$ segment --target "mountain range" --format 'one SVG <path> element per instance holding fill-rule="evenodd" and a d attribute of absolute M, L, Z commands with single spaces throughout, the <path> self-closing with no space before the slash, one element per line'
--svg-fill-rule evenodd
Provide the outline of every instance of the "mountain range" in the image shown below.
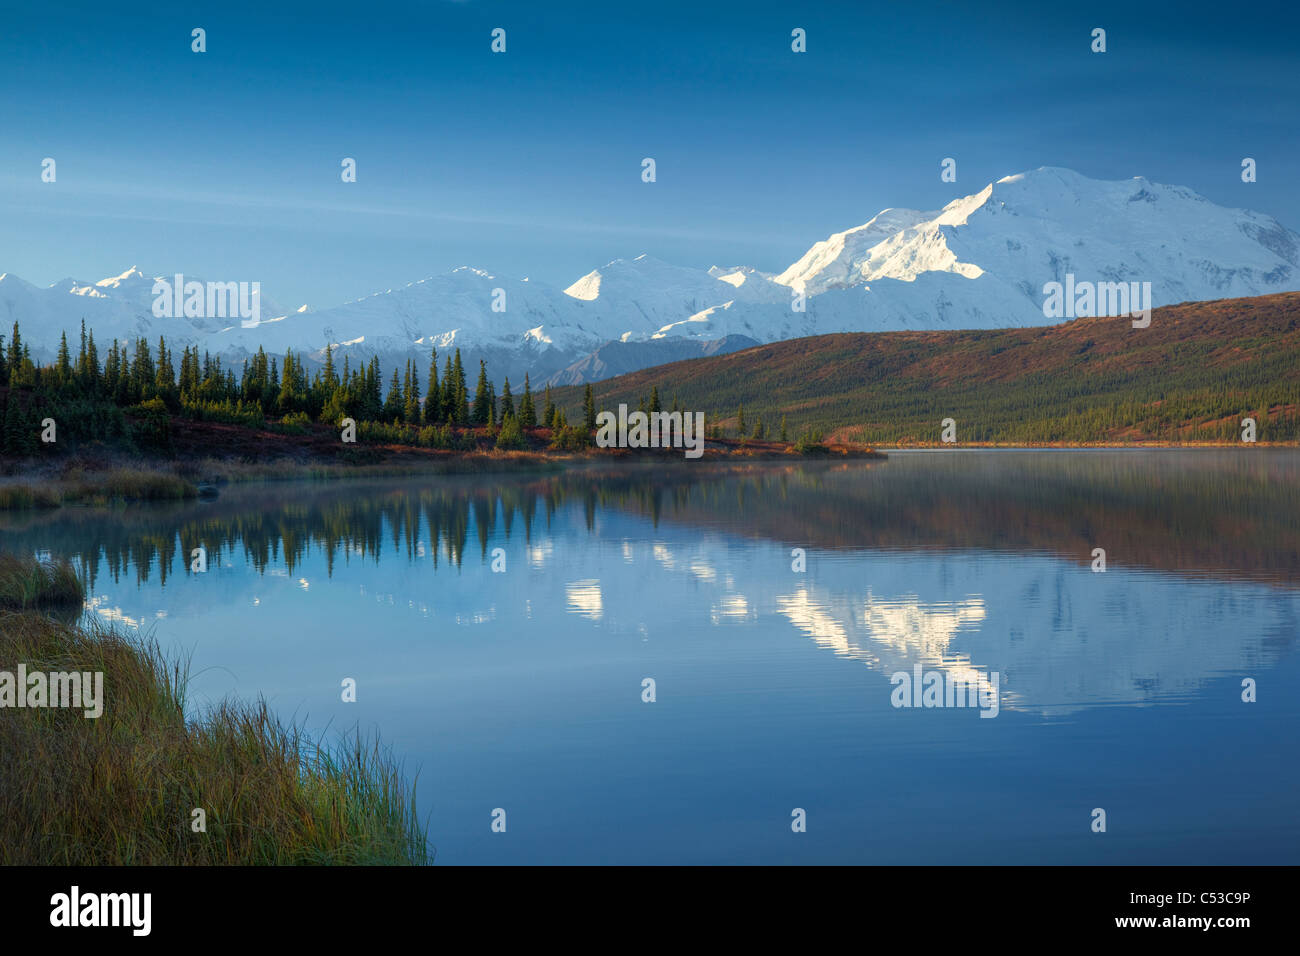
<path fill-rule="evenodd" d="M 364 361 L 377 352 L 385 364 L 459 347 L 467 361 L 486 360 L 493 374 L 576 385 L 684 358 L 718 354 L 798 337 L 840 332 L 1011 328 L 1053 324 L 1043 313 L 1043 285 L 1071 274 L 1083 282 L 1151 282 L 1152 306 L 1300 290 L 1300 235 L 1263 214 L 1215 205 L 1189 189 L 1145 180 L 1099 181 L 1067 169 L 1044 167 L 998 180 L 933 212 L 894 207 L 815 244 L 783 272 L 770 273 L 743 266 L 694 269 L 643 256 L 611 261 L 564 288 L 465 267 L 329 308 L 286 308 L 263 298 L 258 325 L 244 328 L 238 319 L 155 318 L 153 279 L 137 268 L 94 282 L 66 279 L 42 289 L 8 273 L 0 275 L 0 322 L 18 321 L 36 359 L 51 359 L 64 331 L 72 342 L 83 318 L 103 350 L 111 339 L 166 337 L 171 346 L 194 345 L 237 363 L 261 347 L 275 355 L 291 349 L 319 362 L 326 346 Z"/>

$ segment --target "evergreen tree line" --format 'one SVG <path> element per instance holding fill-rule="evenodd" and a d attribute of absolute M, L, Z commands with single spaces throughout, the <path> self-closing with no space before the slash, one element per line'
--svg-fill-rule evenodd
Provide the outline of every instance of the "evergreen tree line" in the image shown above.
<path fill-rule="evenodd" d="M 437 350 L 433 350 L 423 386 L 417 362 L 408 358 L 402 370 L 394 366 L 385 391 L 378 357 L 354 369 L 346 356 L 340 370 L 327 346 L 323 366 L 311 375 L 300 355 L 288 350 L 280 362 L 260 348 L 238 373 L 208 353 L 186 346 L 178 359 L 160 335 L 155 349 L 142 337 L 129 344 L 113 341 L 101 363 L 99 346 L 83 321 L 75 359 L 64 332 L 55 360 L 47 366 L 35 365 L 16 321 L 8 341 L 0 334 L 0 386 L 8 389 L 4 412 L 3 449 L 16 454 L 36 450 L 36 408 L 61 411 L 59 426 L 66 435 L 109 439 L 127 432 L 121 411 L 264 426 L 268 417 L 295 424 L 313 421 L 336 425 L 345 417 L 373 425 L 483 427 L 509 429 L 506 444 L 522 443 L 523 430 L 544 426 L 560 434 L 567 445 L 581 445 L 596 422 L 590 385 L 584 427 L 570 426 L 564 411 L 553 402 L 549 384 L 544 390 L 540 415 L 527 373 L 521 395 L 515 396 L 507 376 L 499 396 L 482 360 L 472 398 L 459 348 L 444 357 L 440 374 Z"/>
<path fill-rule="evenodd" d="M 744 404 L 740 403 L 736 410 L 734 436 L 729 433 L 726 427 L 716 421 L 717 416 L 706 413 L 706 436 L 711 439 L 727 439 L 733 437 L 743 443 L 748 440 L 791 442 L 785 414 L 780 415 L 778 426 L 768 424 L 775 416 L 770 414 L 766 423 L 761 413 L 753 419 L 752 428 L 747 418 Z M 636 410 L 648 414 L 655 414 L 663 411 L 658 385 L 654 384 L 649 396 L 641 395 Z M 596 416 L 594 395 L 590 383 L 584 390 L 584 416 L 588 429 L 594 429 Z M 805 424 L 799 440 L 806 444 L 814 444 L 822 441 L 822 430 Z M 669 412 L 686 414 L 686 408 L 675 393 Z M 707 424 L 711 419 L 715 420 L 713 424 Z"/>

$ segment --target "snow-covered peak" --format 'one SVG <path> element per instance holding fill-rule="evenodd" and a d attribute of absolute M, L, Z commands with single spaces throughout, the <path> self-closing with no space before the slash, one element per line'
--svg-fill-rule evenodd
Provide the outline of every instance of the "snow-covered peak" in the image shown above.
<path fill-rule="evenodd" d="M 764 273 L 745 267 L 737 267 L 729 272 L 717 269 L 704 270 L 672 264 L 644 253 L 631 259 L 616 259 L 584 276 L 564 291 L 568 296 L 585 304 L 589 310 L 585 325 L 609 340 L 627 335 L 633 339 L 650 338 L 667 326 L 732 299 L 757 304 L 789 303 L 789 290 L 774 283 Z"/>
<path fill-rule="evenodd" d="M 630 259 L 620 258 L 612 260 L 582 277 L 565 289 L 565 293 L 576 299 L 594 302 L 610 294 L 618 295 L 637 294 L 656 286 L 663 290 L 680 287 L 684 284 L 690 286 L 699 285 L 702 276 L 708 282 L 717 281 L 700 270 L 676 266 L 645 254 Z"/>
<path fill-rule="evenodd" d="M 862 281 L 859 271 L 862 260 L 872 247 L 891 236 L 934 217 L 936 213 L 887 207 L 866 223 L 831 235 L 828 239 L 815 243 L 802 257 L 781 273 L 774 277 L 773 281 L 809 295 L 854 285 Z"/>
<path fill-rule="evenodd" d="M 492 279 L 496 277 L 490 272 L 467 265 L 462 265 L 452 270 L 452 275 L 461 274 L 465 274 L 468 276 L 474 276 L 485 279 Z"/>
<path fill-rule="evenodd" d="M 576 281 L 564 290 L 566 294 L 576 299 L 590 301 L 597 299 L 600 294 L 602 275 L 599 270 L 594 270 Z"/>
<path fill-rule="evenodd" d="M 1042 166 L 1034 169 L 1005 176 L 996 181 L 996 184 L 1044 180 L 1049 179 L 1079 185 L 1098 182 L 1083 175 L 1074 170 L 1065 167 L 1047 166 Z M 1144 179 L 1140 175 L 1133 179 Z"/>
<path fill-rule="evenodd" d="M 8 272 L 0 274 L 0 284 L 5 284 L 8 288 L 12 289 L 20 287 L 26 289 L 35 290 L 38 288 L 20 277 Z"/>
<path fill-rule="evenodd" d="M 747 282 L 758 282 L 771 281 L 775 274 L 761 271 L 752 267 L 743 266 L 727 267 L 712 266 L 707 270 L 710 275 L 737 288 L 741 287 Z"/>
<path fill-rule="evenodd" d="M 118 276 L 102 279 L 95 283 L 96 286 L 102 288 L 116 288 L 129 280 L 146 278 L 138 267 L 133 266 Z"/>

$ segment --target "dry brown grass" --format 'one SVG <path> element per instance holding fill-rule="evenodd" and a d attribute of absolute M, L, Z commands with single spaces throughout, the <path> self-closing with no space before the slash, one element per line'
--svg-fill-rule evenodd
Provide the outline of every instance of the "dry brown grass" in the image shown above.
<path fill-rule="evenodd" d="M 414 792 L 384 749 L 357 738 L 328 748 L 298 729 L 281 725 L 262 700 L 252 705 L 225 701 L 192 720 L 184 716 L 186 663 L 167 657 L 154 642 L 134 640 L 101 625 L 76 626 L 30 611 L 0 611 L 0 671 L 68 671 L 103 672 L 103 714 L 91 720 L 81 708 L 55 707 L 0 710 L 0 863 L 8 865 L 421 864 L 431 861 L 425 832 L 414 814 Z M 0 576 L 0 601 L 11 607 L 30 600 L 30 580 L 45 580 L 33 567 L 23 571 L 6 558 Z M 70 569 L 57 567 L 42 593 L 49 597 L 64 594 Z M 192 830 L 195 808 L 206 812 L 206 833 Z"/>
<path fill-rule="evenodd" d="M 12 610 L 77 607 L 82 603 L 84 591 L 83 584 L 71 564 L 67 562 L 39 562 L 34 559 L 0 554 L 0 609 Z"/>
<path fill-rule="evenodd" d="M 122 467 L 99 473 L 87 473 L 75 468 L 63 476 L 44 480 L 40 483 L 13 483 L 0 486 L 0 510 L 23 510 L 35 508 L 56 508 L 65 503 L 104 505 L 126 501 L 179 500 L 196 497 L 198 493 L 194 483 L 174 474 L 149 467 Z"/>

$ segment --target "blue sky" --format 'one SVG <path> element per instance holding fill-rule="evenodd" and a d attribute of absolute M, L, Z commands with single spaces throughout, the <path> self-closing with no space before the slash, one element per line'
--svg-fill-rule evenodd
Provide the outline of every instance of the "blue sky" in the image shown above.
<path fill-rule="evenodd" d="M 0 47 L 0 268 L 42 285 L 69 276 L 92 281 L 138 264 L 144 271 L 262 282 L 267 295 L 282 304 L 324 307 L 466 264 L 565 285 L 612 258 L 646 253 L 686 266 L 746 264 L 779 271 L 826 234 L 864 222 L 887 205 L 933 209 L 1004 175 L 1043 165 L 1066 166 L 1096 178 L 1146 177 L 1191 187 L 1216 203 L 1260 210 L 1299 230 L 1300 13 L 1281 4 L 945 4 L 485 2 L 246 4 L 233 0 L 212 4 L 28 5 L 7 11 Z M 1239 181 L 1243 156 L 1258 160 L 1259 182 Z M 1089 51 L 1091 29 L 1107 29 L 1108 53 Z M 488 51 L 493 27 L 507 29 L 507 53 Z M 340 182 L 341 158 L 357 159 L 358 182 Z M 958 181 L 940 182 L 940 160 L 957 158 Z M 208 52 L 190 52 L 190 30 L 206 28 Z M 808 53 L 790 52 L 792 28 L 807 30 Z M 57 160 L 57 183 L 40 182 L 41 159 Z M 657 159 L 658 182 L 640 181 L 645 156 Z"/>

